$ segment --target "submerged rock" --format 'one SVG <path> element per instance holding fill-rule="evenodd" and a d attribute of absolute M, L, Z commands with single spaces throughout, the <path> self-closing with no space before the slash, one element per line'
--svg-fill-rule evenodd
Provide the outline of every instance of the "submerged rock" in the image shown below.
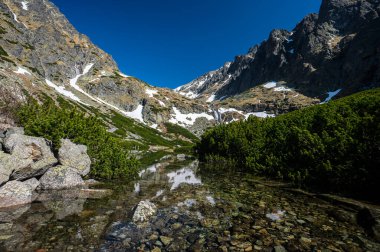
<path fill-rule="evenodd" d="M 27 204 L 32 202 L 32 191 L 33 191 L 30 185 L 24 183 L 19 181 L 10 181 L 0 188 L 0 208 L 10 207 L 13 206 Z"/>
<path fill-rule="evenodd" d="M 36 137 L 27 136 L 16 133 L 8 135 L 4 140 L 4 147 L 6 152 L 11 155 L 3 155 L 0 162 L 0 171 L 2 171 L 3 177 L 11 171 L 10 178 L 17 180 L 22 180 L 41 175 L 45 173 L 45 171 L 57 163 L 57 161 L 45 139 Z"/>
<path fill-rule="evenodd" d="M 50 169 L 41 177 L 40 181 L 41 185 L 40 184 L 41 189 L 61 189 L 75 187 L 84 185 L 84 182 L 80 175 L 76 172 L 78 171 L 71 168 L 72 167 L 62 166 L 58 166 Z"/>
<path fill-rule="evenodd" d="M 79 174 L 83 176 L 87 175 L 90 171 L 91 160 L 87 153 L 87 147 L 84 145 L 80 145 L 72 143 L 69 139 L 63 139 L 61 142 L 61 147 L 59 150 L 58 155 L 58 159 L 61 165 L 70 167 L 76 170 Z"/>
<path fill-rule="evenodd" d="M 141 201 L 137 206 L 133 215 L 133 221 L 137 223 L 138 222 L 144 222 L 146 221 L 157 212 L 157 207 L 152 203 L 148 200 L 144 200 L 146 201 Z"/>

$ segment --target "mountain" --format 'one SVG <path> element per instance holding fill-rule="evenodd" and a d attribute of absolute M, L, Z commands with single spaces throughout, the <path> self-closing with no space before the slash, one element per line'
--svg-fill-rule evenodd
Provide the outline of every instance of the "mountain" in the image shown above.
<path fill-rule="evenodd" d="M 380 86 L 380 0 L 323 0 L 318 14 L 311 14 L 305 17 L 292 31 L 280 30 L 273 30 L 266 41 L 249 49 L 247 55 L 237 56 L 233 62 L 229 62 L 219 69 L 208 73 L 185 85 L 179 87 L 175 90 L 184 96 L 197 100 L 205 101 L 214 107 L 228 107 L 242 110 L 246 113 L 255 112 L 282 113 L 330 99 L 333 95 L 344 96 L 363 90 Z"/>
<path fill-rule="evenodd" d="M 4 99 L 23 101 L 29 96 L 38 97 L 42 94 L 53 98 L 62 97 L 75 103 L 99 109 L 105 112 L 116 111 L 145 125 L 162 131 L 166 131 L 165 123 L 170 122 L 190 128 L 194 132 L 199 132 L 204 128 L 213 125 L 213 117 L 207 105 L 202 103 L 185 98 L 170 89 L 153 87 L 141 80 L 121 73 L 112 57 L 92 43 L 90 39 L 76 30 L 58 9 L 55 5 L 47 0 L 31 0 L 27 1 L 13 0 L 5 0 L 0 2 L 0 89 Z"/>
<path fill-rule="evenodd" d="M 226 123 L 247 118 L 251 115 L 261 117 L 274 116 L 326 101 L 336 96 L 344 96 L 361 90 L 379 86 L 380 80 L 379 62 L 380 58 L 379 11 L 380 0 L 323 0 L 319 14 L 309 14 L 292 31 L 280 30 L 272 31 L 267 40 L 250 48 L 247 54 L 238 56 L 231 62 L 226 62 L 221 68 L 210 72 L 175 90 L 154 87 L 137 78 L 121 73 L 113 58 L 91 42 L 89 38 L 78 32 L 60 12 L 56 6 L 47 0 L 2 0 L 0 4 L 0 95 L 2 102 L 2 112 L 0 116 L 0 124 L 14 124 L 5 112 L 31 96 L 38 99 L 47 95 L 55 100 L 62 98 L 83 107 L 90 111 L 95 109 L 107 114 L 116 112 L 135 120 L 134 124 L 166 132 L 168 123 L 180 125 L 199 135 L 206 129 L 218 123 Z M 116 128 L 111 124 L 110 129 Z"/>

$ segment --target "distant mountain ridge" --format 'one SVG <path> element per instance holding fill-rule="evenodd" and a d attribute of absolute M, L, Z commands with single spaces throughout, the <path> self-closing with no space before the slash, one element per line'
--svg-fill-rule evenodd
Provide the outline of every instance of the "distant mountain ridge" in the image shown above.
<path fill-rule="evenodd" d="M 246 55 L 237 56 L 233 62 L 228 64 L 228 68 L 222 67 L 221 71 L 217 70 L 218 78 L 206 78 L 216 71 L 206 74 L 187 84 L 176 89 L 179 92 L 188 97 L 206 100 L 218 100 L 239 95 L 268 82 L 273 81 L 296 91 L 301 94 L 311 98 L 325 99 L 328 92 L 341 89 L 339 95 L 344 96 L 362 90 L 380 86 L 380 0 L 323 0 L 318 14 L 311 14 L 305 17 L 292 31 L 280 30 L 273 30 L 270 34 L 268 39 L 259 45 L 252 47 Z"/>

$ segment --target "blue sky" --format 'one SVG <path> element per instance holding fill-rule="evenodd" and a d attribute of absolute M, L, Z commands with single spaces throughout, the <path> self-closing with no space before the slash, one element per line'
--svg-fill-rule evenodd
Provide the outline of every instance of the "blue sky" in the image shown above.
<path fill-rule="evenodd" d="M 105 51 L 113 56 L 122 72 L 129 75 L 135 76 L 153 85 L 173 88 L 186 83 L 207 72 L 218 68 L 228 61 L 233 60 L 234 56 L 246 53 L 250 47 L 266 39 L 273 28 L 281 28 L 291 30 L 306 14 L 318 12 L 321 0 L 151 0 L 52 0 L 76 28 L 80 32 L 85 34 L 97 45 Z"/>

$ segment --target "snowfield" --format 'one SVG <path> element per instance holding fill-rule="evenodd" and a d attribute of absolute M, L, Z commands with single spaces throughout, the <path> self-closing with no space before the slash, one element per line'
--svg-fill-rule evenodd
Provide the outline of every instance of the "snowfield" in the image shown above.
<path fill-rule="evenodd" d="M 269 89 L 276 87 L 277 83 L 275 82 L 269 82 L 265 84 L 262 86 Z"/>
<path fill-rule="evenodd" d="M 152 89 L 148 89 L 148 87 L 145 91 L 145 92 L 149 97 L 153 98 L 155 94 L 159 93 L 157 92 L 159 91 Z"/>
<path fill-rule="evenodd" d="M 196 113 L 182 114 L 180 110 L 179 110 L 175 107 L 173 107 L 174 115 L 172 113 L 172 118 L 168 121 L 175 124 L 193 125 L 196 119 L 199 118 L 204 117 L 208 120 L 213 120 L 214 118 L 214 117 L 203 112 L 204 113 Z"/>
<path fill-rule="evenodd" d="M 212 95 L 208 98 L 206 102 L 209 103 L 209 102 L 213 102 L 215 100 L 216 96 L 214 93 L 213 95 Z"/>
<path fill-rule="evenodd" d="M 51 82 L 50 80 L 46 79 L 45 80 L 47 84 L 47 85 L 53 88 L 59 93 L 73 100 L 81 103 L 84 104 L 77 96 L 70 91 L 67 90 L 66 91 L 64 86 L 59 86 Z"/>

